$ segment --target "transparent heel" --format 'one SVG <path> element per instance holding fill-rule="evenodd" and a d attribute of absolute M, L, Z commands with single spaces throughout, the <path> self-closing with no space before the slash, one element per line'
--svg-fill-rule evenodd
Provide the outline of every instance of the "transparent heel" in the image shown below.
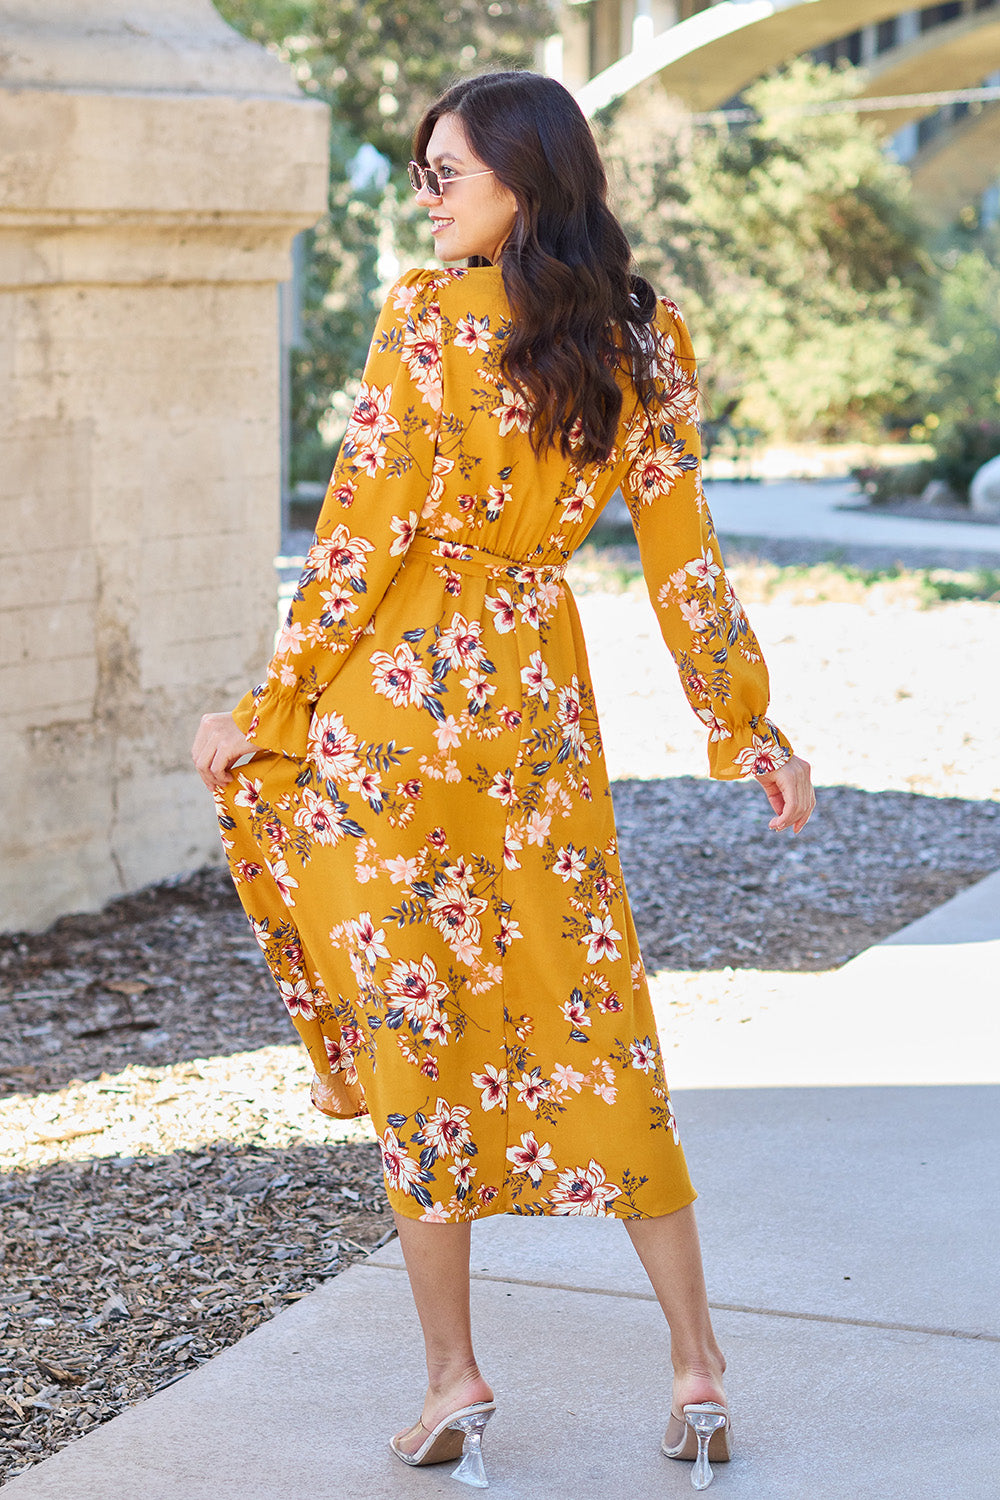
<path fill-rule="evenodd" d="M 473 1404 L 452 1413 L 440 1421 L 433 1430 L 428 1430 L 421 1421 L 415 1427 L 390 1439 L 390 1446 L 397 1457 L 409 1466 L 421 1466 L 455 1460 L 461 1456 L 461 1460 L 451 1477 L 474 1487 L 488 1487 L 481 1451 L 483 1429 L 496 1408 L 492 1401 Z M 412 1451 L 406 1451 L 400 1440 L 411 1440 L 418 1428 L 425 1434 L 423 1441 Z"/>
<path fill-rule="evenodd" d="M 669 1457 L 694 1462 L 691 1479 L 692 1485 L 697 1490 L 707 1489 L 714 1477 L 710 1461 L 725 1462 L 731 1458 L 731 1432 L 727 1410 L 720 1403 L 707 1402 L 687 1405 L 683 1408 L 683 1419 L 672 1414 L 670 1424 L 662 1444 L 662 1451 Z"/>
<path fill-rule="evenodd" d="M 471 1415 L 462 1417 L 450 1423 L 451 1429 L 463 1432 L 464 1438 L 461 1462 L 450 1475 L 454 1479 L 474 1487 L 489 1487 L 482 1456 L 482 1435 L 488 1421 L 493 1414 L 491 1409 Z"/>
<path fill-rule="evenodd" d="M 699 1490 L 706 1489 L 711 1483 L 714 1476 L 709 1460 L 709 1450 L 712 1437 L 717 1432 L 725 1428 L 727 1424 L 727 1414 L 710 1408 L 686 1406 L 684 1412 L 686 1422 L 694 1431 L 697 1438 L 698 1447 L 691 1478 L 692 1486 Z"/>

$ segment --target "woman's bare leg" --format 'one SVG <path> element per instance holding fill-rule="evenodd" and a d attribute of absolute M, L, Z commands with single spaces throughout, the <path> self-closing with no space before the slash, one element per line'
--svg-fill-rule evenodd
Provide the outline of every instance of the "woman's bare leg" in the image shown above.
<path fill-rule="evenodd" d="M 410 1453 L 419 1448 L 427 1435 L 445 1416 L 466 1406 L 493 1399 L 492 1390 L 479 1371 L 472 1344 L 469 1264 L 471 1237 L 469 1224 L 427 1224 L 395 1213 L 395 1221 L 411 1287 L 424 1338 L 428 1376 L 428 1387 L 420 1423 L 398 1436 L 399 1445 Z"/>
<path fill-rule="evenodd" d="M 665 1216 L 625 1222 L 626 1226 L 669 1325 L 674 1376 L 672 1410 L 679 1415 L 684 1404 L 705 1401 L 725 1401 L 723 1379 L 726 1363 L 712 1329 L 694 1208 L 690 1205 Z"/>

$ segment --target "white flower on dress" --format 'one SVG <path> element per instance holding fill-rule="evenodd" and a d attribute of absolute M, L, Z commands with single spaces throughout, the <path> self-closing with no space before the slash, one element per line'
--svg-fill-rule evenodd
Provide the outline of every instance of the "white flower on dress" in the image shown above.
<path fill-rule="evenodd" d="M 511 807 L 517 804 L 518 794 L 512 770 L 495 773 L 486 795 L 497 799 L 506 807 Z"/>
<path fill-rule="evenodd" d="M 477 665 L 486 654 L 481 639 L 481 623 L 477 621 L 468 622 L 462 614 L 456 612 L 452 617 L 450 625 L 442 631 L 435 644 L 435 653 L 439 659 L 445 660 L 451 668 L 465 670 Z"/>
<path fill-rule="evenodd" d="M 564 507 L 563 520 L 574 523 L 583 519 L 588 509 L 594 508 L 593 481 L 588 482 L 586 478 L 581 476 L 577 481 L 574 491 L 569 495 L 563 498 L 560 503 Z"/>
<path fill-rule="evenodd" d="M 355 943 L 360 950 L 370 968 L 374 970 L 378 958 L 388 958 L 390 954 L 388 948 L 384 946 L 385 933 L 383 928 L 375 928 L 374 921 L 370 913 L 364 912 L 347 924 Z"/>
<path fill-rule="evenodd" d="M 640 451 L 635 459 L 631 470 L 630 485 L 645 504 L 656 497 L 668 495 L 685 471 L 681 459 L 683 455 L 683 443 L 670 446 L 657 445 L 651 452 Z"/>
<path fill-rule="evenodd" d="M 788 760 L 788 753 L 771 738 L 754 733 L 752 745 L 744 749 L 734 759 L 734 763 L 740 766 L 744 774 L 759 776 L 771 774 Z"/>
<path fill-rule="evenodd" d="M 554 1215 L 567 1216 L 586 1216 L 609 1217 L 609 1206 L 621 1193 L 621 1188 L 607 1181 L 604 1169 L 592 1158 L 586 1168 L 580 1167 L 560 1172 L 555 1185 L 549 1190 L 548 1197 Z"/>
<path fill-rule="evenodd" d="M 403 640 L 395 648 L 392 654 L 380 651 L 372 653 L 370 660 L 373 669 L 372 684 L 375 691 L 391 700 L 396 707 L 421 705 L 424 697 L 430 694 L 433 687 L 433 676 L 415 654 L 409 642 Z"/>
<path fill-rule="evenodd" d="M 420 1130 L 420 1138 L 423 1143 L 437 1151 L 439 1156 L 449 1155 L 455 1157 L 462 1157 L 473 1139 L 468 1124 L 470 1109 L 459 1105 L 449 1105 L 443 1098 L 438 1098 L 435 1112 L 429 1116 Z"/>
<path fill-rule="evenodd" d="M 349 731 L 340 715 L 332 713 L 327 715 L 315 714 L 310 722 L 307 746 L 307 755 L 323 778 L 336 781 L 354 769 L 358 762 L 357 750 L 358 738 Z"/>
<path fill-rule="evenodd" d="M 493 410 L 493 415 L 499 419 L 499 435 L 505 436 L 512 431 L 528 432 L 530 428 L 530 411 L 525 398 L 505 386 L 500 385 L 498 404 Z"/>
<path fill-rule="evenodd" d="M 306 628 L 299 622 L 293 622 L 287 619 L 280 632 L 275 648 L 275 655 L 297 655 L 303 648 L 307 639 Z"/>
<path fill-rule="evenodd" d="M 685 599 L 680 601 L 679 608 L 685 621 L 693 632 L 700 632 L 708 628 L 709 620 L 698 601 Z"/>
<path fill-rule="evenodd" d="M 711 554 L 704 551 L 700 557 L 688 562 L 685 566 L 686 573 L 696 580 L 698 584 L 714 588 L 715 579 L 719 576 L 722 570 Z"/>
<path fill-rule="evenodd" d="M 395 539 L 389 549 L 390 555 L 397 556 L 405 554 L 416 533 L 419 522 L 419 515 L 412 510 L 406 518 L 398 517 L 393 517 L 390 523 L 391 529 L 395 534 Z"/>
<path fill-rule="evenodd" d="M 494 614 L 493 624 L 498 634 L 507 634 L 516 627 L 516 618 L 513 598 L 507 589 L 502 588 L 497 591 L 497 596 L 486 596 L 485 605 Z"/>
<path fill-rule="evenodd" d="M 320 597 L 323 603 L 323 618 L 333 624 L 341 624 L 348 614 L 355 612 L 357 608 L 357 596 L 349 586 L 337 584 L 331 590 L 320 590 Z"/>
<path fill-rule="evenodd" d="M 506 1156 L 512 1164 L 514 1173 L 526 1173 L 535 1189 L 539 1186 L 544 1172 L 556 1170 L 556 1163 L 550 1154 L 551 1148 L 550 1143 L 539 1144 L 531 1130 L 520 1135 L 520 1146 L 513 1146 L 507 1149 Z"/>
<path fill-rule="evenodd" d="M 485 352 L 489 348 L 492 338 L 489 328 L 489 316 L 478 319 L 470 312 L 457 321 L 454 342 L 457 347 L 473 352 Z"/>
<path fill-rule="evenodd" d="M 641 1041 L 637 1038 L 632 1041 L 629 1048 L 632 1065 L 636 1069 L 647 1073 L 655 1070 L 657 1063 L 657 1049 L 652 1040 L 647 1036 Z"/>
<path fill-rule="evenodd" d="M 582 708 L 579 681 L 574 673 L 569 684 L 558 688 L 558 696 L 557 724 L 562 729 L 564 739 L 579 759 L 585 762 L 589 761 L 589 753 L 582 723 Z"/>
<path fill-rule="evenodd" d="M 517 607 L 523 622 L 528 627 L 536 630 L 540 628 L 542 618 L 537 597 L 535 590 L 531 590 L 525 594 Z"/>
<path fill-rule="evenodd" d="M 550 834 L 552 814 L 542 814 L 536 810 L 530 813 L 524 825 L 524 830 L 528 843 L 543 846 Z"/>
<path fill-rule="evenodd" d="M 520 1103 L 533 1112 L 537 1111 L 538 1105 L 550 1096 L 551 1090 L 550 1082 L 542 1078 L 540 1067 L 536 1066 L 528 1073 L 523 1074 L 519 1080 L 515 1080 L 513 1085 Z"/>
<path fill-rule="evenodd" d="M 438 1201 L 434 1203 L 432 1208 L 425 1211 L 419 1216 L 420 1222 L 431 1223 L 448 1223 L 452 1221 L 443 1202 Z"/>
<path fill-rule="evenodd" d="M 319 845 L 334 846 L 345 836 L 338 817 L 336 808 L 332 802 L 309 788 L 304 788 L 302 793 L 303 805 L 296 811 L 293 821 L 295 826 L 306 830 Z"/>
<path fill-rule="evenodd" d="M 540 651 L 534 651 L 529 658 L 528 665 L 522 669 L 521 678 L 529 696 L 539 696 L 544 707 L 548 706 L 550 692 L 555 688 L 554 680 L 548 676 L 548 670 Z"/>
<path fill-rule="evenodd" d="M 293 981 L 279 978 L 278 983 L 280 995 L 290 1017 L 300 1016 L 305 1019 L 311 1019 L 316 1015 L 312 1001 L 312 990 L 307 980 L 303 977 Z"/>
<path fill-rule="evenodd" d="M 587 1005 L 579 991 L 575 990 L 568 1000 L 563 1002 L 561 1008 L 564 1017 L 573 1027 L 590 1027 L 593 1019 L 589 1016 Z"/>
<path fill-rule="evenodd" d="M 277 857 L 268 861 L 268 867 L 282 898 L 286 905 L 290 906 L 294 905 L 293 890 L 298 888 L 298 882 L 290 874 L 284 857 Z"/>
<path fill-rule="evenodd" d="M 517 852 L 523 848 L 523 830 L 512 825 L 508 825 L 504 837 L 504 848 L 503 855 L 505 869 L 514 870 L 523 868 L 517 858 Z"/>
<path fill-rule="evenodd" d="M 383 1136 L 378 1139 L 383 1169 L 390 1187 L 398 1191 L 409 1192 L 421 1179 L 421 1169 L 419 1163 L 410 1158 L 392 1127 L 387 1127 Z"/>
<path fill-rule="evenodd" d="M 557 851 L 557 858 L 552 868 L 554 872 L 558 874 L 564 883 L 570 880 L 580 880 L 586 868 L 586 862 L 584 853 L 575 849 L 571 843 Z"/>
<path fill-rule="evenodd" d="M 394 963 L 384 983 L 386 1000 L 391 1009 L 401 1009 L 406 1019 L 419 1024 L 438 1016 L 441 1004 L 448 996 L 447 985 L 438 980 L 436 966 L 427 954 L 419 960 L 399 960 Z"/>
<path fill-rule="evenodd" d="M 606 958 L 614 962 L 620 956 L 617 943 L 621 938 L 622 934 L 614 928 L 612 916 L 601 918 L 590 914 L 589 919 L 591 931 L 580 940 L 588 945 L 588 962 L 594 963 Z"/>
<path fill-rule="evenodd" d="M 442 752 L 458 746 L 461 742 L 461 729 L 459 723 L 450 713 L 445 719 L 436 724 L 434 732 L 438 748 Z"/>
<path fill-rule="evenodd" d="M 314 573 L 317 578 L 339 583 L 347 582 L 365 571 L 367 554 L 375 550 L 375 544 L 364 537 L 352 536 L 347 527 L 341 524 L 327 537 L 317 539 L 310 548 L 305 561 L 306 570 Z"/>
<path fill-rule="evenodd" d="M 728 725 L 716 716 L 713 710 L 705 708 L 699 708 L 695 710 L 697 715 L 708 727 L 710 732 L 709 737 L 710 742 L 718 742 L 732 737 L 731 731 Z"/>
<path fill-rule="evenodd" d="M 505 1068 L 499 1069 L 488 1063 L 482 1073 L 472 1073 L 471 1079 L 474 1086 L 481 1090 L 481 1108 L 486 1112 L 498 1106 L 502 1112 L 506 1107 L 509 1087 L 508 1074 Z"/>
<path fill-rule="evenodd" d="M 489 498 L 486 508 L 486 517 L 490 522 L 499 519 L 505 507 L 513 498 L 513 490 L 510 484 L 505 483 L 498 486 L 488 486 L 488 493 Z"/>
<path fill-rule="evenodd" d="M 262 780 L 252 780 L 239 771 L 237 779 L 240 790 L 234 795 L 234 805 L 253 809 L 259 803 L 262 786 Z"/>
<path fill-rule="evenodd" d="M 336 1040 L 324 1034 L 323 1040 L 331 1072 L 345 1072 L 345 1082 L 352 1083 L 357 1081 L 358 1077 L 352 1051 L 343 1044 L 343 1038 Z"/>
<path fill-rule="evenodd" d="M 437 321 L 431 316 L 426 316 L 407 325 L 403 340 L 402 358 L 414 383 L 433 411 L 439 411 L 442 403 L 442 369 L 441 350 Z M 435 305 L 434 312 L 439 311 Z"/>
<path fill-rule="evenodd" d="M 409 884 L 418 877 L 420 869 L 420 861 L 417 857 L 407 858 L 401 855 L 389 859 L 384 862 L 384 868 L 389 875 L 393 884 Z"/>
<path fill-rule="evenodd" d="M 472 895 L 465 885 L 455 880 L 450 880 L 437 887 L 427 903 L 427 910 L 432 924 L 450 945 L 460 942 L 465 950 L 476 947 L 473 956 L 477 956 L 481 930 L 479 915 L 488 905 L 486 899 Z"/>

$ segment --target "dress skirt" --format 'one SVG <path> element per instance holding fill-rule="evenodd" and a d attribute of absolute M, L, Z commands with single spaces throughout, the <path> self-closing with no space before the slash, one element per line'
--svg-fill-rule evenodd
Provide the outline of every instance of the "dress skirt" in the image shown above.
<path fill-rule="evenodd" d="M 218 796 L 222 833 L 236 886 L 284 1002 L 319 1074 L 357 1075 L 378 1137 L 391 1207 L 423 1221 L 456 1222 L 496 1213 L 646 1217 L 672 1213 L 695 1198 L 680 1145 L 617 845 L 613 808 L 579 616 L 564 576 L 567 560 L 619 483 L 632 506 L 650 587 L 690 700 L 710 729 L 715 775 L 738 776 L 785 758 L 788 746 L 764 717 L 767 680 L 753 636 L 724 578 L 697 478 L 696 430 L 675 345 L 676 312 L 657 311 L 665 374 L 676 382 L 672 424 L 637 439 L 633 401 L 609 463 L 577 470 L 558 455 L 534 456 L 514 394 L 504 387 L 498 360 L 509 318 L 500 272 L 489 267 L 467 272 L 408 272 L 390 295 L 291 613 L 265 683 L 239 705 L 234 717 L 261 751 Z M 657 502 L 681 492 L 672 517 Z M 655 509 L 664 535 L 641 525 Z"/>

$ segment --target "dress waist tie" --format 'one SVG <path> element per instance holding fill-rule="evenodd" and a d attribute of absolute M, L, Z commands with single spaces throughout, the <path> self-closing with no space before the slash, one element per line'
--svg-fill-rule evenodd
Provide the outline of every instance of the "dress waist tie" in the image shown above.
<path fill-rule="evenodd" d="M 407 556 L 424 558 L 456 572 L 476 575 L 500 573 L 521 584 L 561 580 L 565 576 L 567 565 L 565 559 L 552 562 L 544 560 L 518 559 L 467 544 L 455 542 L 418 532 L 407 549 Z"/>

